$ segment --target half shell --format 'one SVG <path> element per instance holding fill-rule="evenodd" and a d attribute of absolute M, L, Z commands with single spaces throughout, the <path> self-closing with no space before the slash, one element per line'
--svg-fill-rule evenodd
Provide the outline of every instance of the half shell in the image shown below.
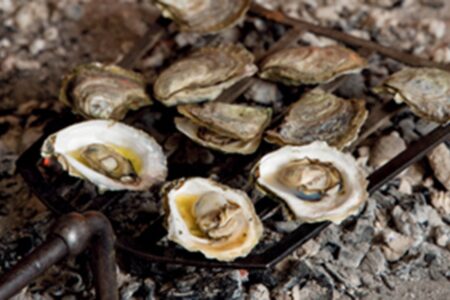
<path fill-rule="evenodd" d="M 217 32 L 223 29 L 234 26 L 246 13 L 249 8 L 251 1 L 249 0 L 156 0 L 157 5 L 160 7 L 164 16 L 173 19 L 179 26 L 182 30 L 209 33 Z"/>
<path fill-rule="evenodd" d="M 73 111 L 82 115 L 87 118 L 120 120 L 124 118 L 126 114 L 129 110 L 136 110 L 144 106 L 153 104 L 145 91 L 145 82 L 143 77 L 139 74 L 114 65 L 106 65 L 99 63 L 91 63 L 86 65 L 82 65 L 78 67 L 64 78 L 60 94 L 60 100 L 64 103 L 72 107 Z"/>
<path fill-rule="evenodd" d="M 264 192 L 274 196 L 286 203 L 298 220 L 311 223 L 328 220 L 336 223 L 340 223 L 349 216 L 357 213 L 365 202 L 368 196 L 366 189 L 368 184 L 361 171 L 358 167 L 355 160 L 351 155 L 343 153 L 329 146 L 324 142 L 315 142 L 305 146 L 287 146 L 266 155 L 255 166 L 253 172 L 257 185 Z"/>
<path fill-rule="evenodd" d="M 277 129 L 266 132 L 266 141 L 280 145 L 304 145 L 319 140 L 341 149 L 349 145 L 356 140 L 359 132 L 367 117 L 368 113 L 365 107 L 365 100 L 345 100 L 335 96 L 320 89 L 314 89 L 306 94 L 291 106 L 288 114 L 281 125 Z"/>
<path fill-rule="evenodd" d="M 359 72 L 366 65 L 366 61 L 356 53 L 348 49 L 341 46 L 334 45 L 325 47 L 299 47 L 281 50 L 267 57 L 261 64 L 259 76 L 264 79 L 280 82 L 289 85 L 318 84 L 328 82 L 344 74 Z"/>
<path fill-rule="evenodd" d="M 271 116 L 271 109 L 243 105 L 211 102 L 200 105 L 189 105 L 179 106 L 178 111 L 186 118 L 175 118 L 175 124 L 177 129 L 194 141 L 206 147 L 228 153 L 250 154 L 256 151 L 260 143 L 263 132 L 270 122 Z"/>
<path fill-rule="evenodd" d="M 41 153 L 42 157 L 56 157 L 64 169 L 68 171 L 70 175 L 88 180 L 103 190 L 145 190 L 157 183 L 163 182 L 167 175 L 166 159 L 161 148 L 154 139 L 144 132 L 121 123 L 103 120 L 93 120 L 79 123 L 63 129 L 49 136 L 42 146 Z"/>
<path fill-rule="evenodd" d="M 419 116 L 426 119 L 444 124 L 450 122 L 450 73 L 439 69 L 429 68 L 406 68 L 393 74 L 384 82 L 382 86 L 375 88 L 375 92 L 388 92 L 394 94 L 394 99 L 398 102 L 406 102 L 414 113 Z"/>
<path fill-rule="evenodd" d="M 199 251 L 207 257 L 223 261 L 231 261 L 238 257 L 244 257 L 251 251 L 261 238 L 263 230 L 263 226 L 256 213 L 253 204 L 248 196 L 243 192 L 215 182 L 210 179 L 198 178 L 180 179 L 167 188 L 165 192 L 165 207 L 167 215 L 168 238 L 192 252 Z"/>
<path fill-rule="evenodd" d="M 228 46 L 209 47 L 205 47 L 174 63 L 161 73 L 154 84 L 154 91 L 155 97 L 165 105 L 169 106 L 213 100 L 219 96 L 221 92 L 243 78 L 251 76 L 257 71 L 257 67 L 253 63 L 254 57 L 250 52 L 240 45 L 226 45 Z"/>

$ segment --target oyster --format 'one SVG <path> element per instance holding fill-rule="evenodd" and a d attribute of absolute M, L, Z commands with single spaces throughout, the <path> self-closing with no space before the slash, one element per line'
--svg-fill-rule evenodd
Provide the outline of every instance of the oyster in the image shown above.
<path fill-rule="evenodd" d="M 223 29 L 234 26 L 246 13 L 250 6 L 251 0 L 155 0 L 157 4 L 161 9 L 164 16 L 173 19 L 179 26 L 182 30 L 209 33 L 217 32 Z"/>
<path fill-rule="evenodd" d="M 366 66 L 366 61 L 356 53 L 348 49 L 341 46 L 334 45 L 323 47 L 299 47 L 280 50 L 267 57 L 261 64 L 259 76 L 264 79 L 276 81 L 288 85 L 296 85 L 325 83 L 345 74 L 358 72 Z"/>
<path fill-rule="evenodd" d="M 104 120 L 93 120 L 81 122 L 63 129 L 49 136 L 42 146 L 41 153 L 42 157 L 56 157 L 64 169 L 68 171 L 70 175 L 88 180 L 103 190 L 145 190 L 153 185 L 164 181 L 167 174 L 166 159 L 161 148 L 154 139 L 144 132 L 121 123 Z"/>
<path fill-rule="evenodd" d="M 67 75 L 63 81 L 62 87 L 60 91 L 60 100 L 64 103 L 72 107 L 73 111 L 82 115 L 87 118 L 102 119 L 110 119 L 119 120 L 123 119 L 129 110 L 136 110 L 144 106 L 153 104 L 145 91 L 145 82 L 143 77 L 139 74 L 114 65 L 106 65 L 99 63 L 91 63 L 86 65 L 82 65 L 78 67 L 71 73 Z"/>
<path fill-rule="evenodd" d="M 250 154 L 256 151 L 260 143 L 264 129 L 268 126 L 271 118 L 271 109 L 256 107 L 250 107 L 245 105 L 210 102 L 200 105 L 188 105 L 178 106 L 178 111 L 186 117 L 183 118 L 179 117 L 175 118 L 175 124 L 178 130 L 200 145 L 227 153 L 231 153 Z"/>
<path fill-rule="evenodd" d="M 169 106 L 213 100 L 219 96 L 221 92 L 243 78 L 251 76 L 257 72 L 257 68 L 253 63 L 254 57 L 250 52 L 240 45 L 226 45 L 228 46 L 209 47 L 205 47 L 174 63 L 161 73 L 154 84 L 154 91 L 155 97 L 165 105 Z"/>
<path fill-rule="evenodd" d="M 264 192 L 274 196 L 285 202 L 297 219 L 306 222 L 318 222 L 327 220 L 339 223 L 349 216 L 357 213 L 368 197 L 366 189 L 367 182 L 352 156 L 341 152 L 329 146 L 324 142 L 314 142 L 305 146 L 286 146 L 264 156 L 255 166 L 253 170 L 253 175 L 256 179 L 257 186 Z"/>
<path fill-rule="evenodd" d="M 377 92 L 386 92 L 394 94 L 394 99 L 398 102 L 406 102 L 413 112 L 419 116 L 426 119 L 444 124 L 450 122 L 450 73 L 439 69 L 429 68 L 405 68 L 389 77 L 382 85 L 374 89 Z"/>
<path fill-rule="evenodd" d="M 266 136 L 268 142 L 280 145 L 303 145 L 318 140 L 325 141 L 331 145 L 341 149 L 351 144 L 357 137 L 359 132 L 367 117 L 368 113 L 365 108 L 365 100 L 345 100 L 337 97 L 320 89 L 314 89 L 306 94 L 291 106 L 288 114 L 281 125 L 274 130 L 267 131 Z"/>
<path fill-rule="evenodd" d="M 198 178 L 181 179 L 172 184 L 165 192 L 165 205 L 167 216 L 168 238 L 190 251 L 200 251 L 208 258 L 212 258 L 223 261 L 231 261 L 238 257 L 246 256 L 260 240 L 263 230 L 262 224 L 249 197 L 243 192 L 220 184 L 208 179 Z"/>

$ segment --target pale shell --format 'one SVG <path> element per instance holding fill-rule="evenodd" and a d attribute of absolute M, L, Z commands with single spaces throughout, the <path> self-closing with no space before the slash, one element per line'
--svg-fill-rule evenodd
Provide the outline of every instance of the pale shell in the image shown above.
<path fill-rule="evenodd" d="M 179 26 L 182 30 L 206 33 L 210 33 L 217 32 L 235 25 L 246 13 L 250 6 L 251 0 L 156 0 L 157 5 L 160 7 L 164 16 L 173 19 Z"/>
<path fill-rule="evenodd" d="M 253 204 L 249 197 L 243 192 L 226 186 L 205 178 L 195 177 L 196 178 L 183 179 L 176 181 L 165 188 L 165 205 L 168 234 L 169 239 L 179 244 L 189 251 L 194 252 L 199 251 L 208 258 L 224 261 L 231 261 L 239 257 L 243 257 L 249 254 L 261 238 L 263 230 L 263 226 L 255 211 Z M 193 209 L 201 196 L 211 192 L 223 195 L 227 201 L 231 202 L 239 208 L 244 218 L 240 220 L 240 228 L 244 233 L 243 235 L 235 236 L 228 241 L 226 237 L 218 240 L 212 239 L 202 234 L 196 226 L 196 221 Z"/>
<path fill-rule="evenodd" d="M 257 68 L 253 63 L 254 57 L 250 52 L 240 45 L 225 45 L 227 46 L 207 47 L 203 48 L 180 60 L 174 63 L 162 72 L 158 77 L 154 85 L 154 95 L 160 102 L 167 106 L 172 106 L 182 104 L 195 103 L 213 100 L 219 96 L 224 90 L 245 77 L 249 77 L 257 72 Z"/>
<path fill-rule="evenodd" d="M 310 223 L 329 220 L 338 224 L 348 217 L 359 212 L 361 208 L 367 200 L 368 194 L 366 190 L 368 183 L 356 163 L 355 159 L 349 154 L 342 153 L 336 149 L 329 146 L 324 142 L 315 142 L 305 146 L 285 146 L 264 156 L 256 165 L 253 170 L 253 176 L 255 177 L 257 186 L 264 192 L 281 200 L 288 206 L 298 220 Z M 340 189 L 332 195 L 325 194 L 321 195 L 319 199 L 309 200 L 308 201 L 298 197 L 280 181 L 279 173 L 286 165 L 303 160 L 316 161 L 331 167 L 339 174 L 338 181 Z"/>
<path fill-rule="evenodd" d="M 333 45 L 324 47 L 314 47 L 312 46 L 283 49 L 274 53 L 265 59 L 261 64 L 259 76 L 264 79 L 280 82 L 289 85 L 319 84 L 328 82 L 340 76 L 345 74 L 358 72 L 366 66 L 366 61 L 356 53 L 351 50 L 341 46 Z"/>
<path fill-rule="evenodd" d="M 146 133 L 142 131 L 118 122 L 103 120 L 92 120 L 75 124 L 65 128 L 49 136 L 45 141 L 41 150 L 42 157 L 56 157 L 64 169 L 68 171 L 70 175 L 88 180 L 94 184 L 101 190 L 145 190 L 156 184 L 163 182 L 167 175 L 167 165 L 166 158 L 159 144 L 150 136 Z M 119 151 L 126 158 L 131 161 L 136 170 L 139 180 L 133 183 L 122 182 L 104 175 L 93 169 L 79 158 L 78 151 L 84 147 L 93 144 L 102 144 Z"/>

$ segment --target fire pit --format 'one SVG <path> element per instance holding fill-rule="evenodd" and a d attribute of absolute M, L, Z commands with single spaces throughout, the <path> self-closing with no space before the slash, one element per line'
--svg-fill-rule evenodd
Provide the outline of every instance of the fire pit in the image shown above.
<path fill-rule="evenodd" d="M 103 212 L 111 222 L 117 236 L 116 248 L 118 253 L 118 262 L 122 269 L 135 275 L 144 277 L 154 274 L 154 263 L 158 263 L 213 268 L 265 269 L 272 267 L 331 224 L 327 222 L 301 225 L 297 228 L 279 231 L 270 229 L 275 224 L 283 222 L 283 216 L 279 204 L 253 191 L 252 200 L 256 203 L 256 210 L 269 229 L 259 246 L 249 256 L 227 263 L 206 259 L 201 255 L 185 251 L 165 239 L 166 231 L 163 225 L 163 219 L 157 210 L 152 209 L 142 215 L 124 217 L 123 210 L 139 203 L 145 197 L 158 201 L 156 190 L 144 195 L 133 192 L 108 192 L 101 194 L 90 184 L 66 175 L 53 160 L 41 159 L 39 151 L 43 141 L 48 134 L 79 120 L 69 113 L 54 119 L 47 127 L 44 136 L 23 153 L 17 163 L 18 169 L 31 189 L 46 206 L 59 215 L 75 211 L 81 212 L 96 210 Z M 169 157 L 169 179 L 209 174 L 216 177 L 222 182 L 251 191 L 242 174 L 246 174 L 257 158 L 272 148 L 264 144 L 257 153 L 249 157 L 215 154 L 210 163 L 207 158 L 202 161 L 199 154 L 195 158 L 195 169 L 191 167 L 190 154 L 182 149 L 192 149 L 192 153 L 204 151 L 199 147 L 176 134 L 172 122 L 174 112 L 160 105 L 156 105 L 150 109 L 145 108 L 129 115 L 125 122 L 152 133 L 169 147 L 172 138 L 172 143 L 184 143 L 184 148 L 179 146 Z M 449 66 L 438 64 L 412 56 L 326 28 L 295 20 L 255 5 L 251 9 L 251 16 L 260 16 L 285 25 L 294 26 L 292 30 L 280 35 L 280 39 L 268 51 L 283 47 L 296 41 L 303 30 L 333 38 L 352 47 L 359 47 L 367 56 L 375 52 L 413 66 L 432 66 L 450 70 Z M 443 141 L 448 140 L 450 133 L 450 125 L 443 125 L 413 142 L 404 150 L 383 166 L 368 176 L 370 194 L 374 192 Z M 372 134 L 391 118 L 397 118 L 394 113 L 405 113 L 397 106 L 388 103 L 372 106 L 366 127 L 357 143 L 362 146 Z M 134 60 L 145 53 L 149 45 L 154 45 L 157 41 L 150 41 L 155 31 L 151 30 L 121 63 L 125 66 L 131 66 Z M 248 80 L 237 83 L 221 95 L 218 101 L 232 102 L 254 83 Z M 348 78 L 343 78 L 324 87 L 330 90 L 343 90 L 348 84 Z M 288 103 L 298 98 L 303 90 L 287 90 L 283 92 Z M 350 224 L 358 221 L 351 219 L 346 222 Z"/>

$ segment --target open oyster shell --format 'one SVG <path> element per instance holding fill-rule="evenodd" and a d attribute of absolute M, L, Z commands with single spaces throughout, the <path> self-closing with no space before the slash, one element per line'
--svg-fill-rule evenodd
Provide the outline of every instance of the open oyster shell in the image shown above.
<path fill-rule="evenodd" d="M 209 258 L 225 261 L 231 261 L 238 257 L 244 257 L 251 251 L 261 238 L 263 230 L 262 224 L 249 197 L 242 191 L 236 190 L 208 179 L 195 177 L 197 178 L 182 179 L 175 182 L 165 189 L 165 208 L 167 216 L 168 238 L 192 252 L 199 251 Z"/>
<path fill-rule="evenodd" d="M 439 69 L 429 68 L 405 68 L 390 76 L 381 86 L 374 89 L 377 92 L 386 92 L 394 94 L 394 99 L 398 102 L 404 102 L 409 105 L 411 109 L 416 115 L 429 120 L 445 124 L 450 121 L 450 73 Z"/>
<path fill-rule="evenodd" d="M 260 66 L 259 76 L 264 79 L 280 82 L 287 85 L 319 84 L 328 82 L 340 76 L 345 74 L 358 72 L 367 65 L 366 61 L 356 53 L 348 49 L 341 46 L 334 45 L 325 47 L 300 47 L 284 49 L 276 52 L 265 59 Z"/>
<path fill-rule="evenodd" d="M 136 110 L 144 106 L 153 104 L 145 91 L 145 82 L 143 77 L 139 74 L 114 65 L 105 65 L 97 62 L 84 65 L 78 67 L 64 78 L 60 94 L 60 100 L 64 103 L 72 107 L 73 111 L 82 115 L 87 118 L 120 120 L 124 118 L 126 114 L 129 110 Z"/>
<path fill-rule="evenodd" d="M 306 94 L 291 106 L 288 114 L 281 125 L 277 128 L 266 132 L 266 141 L 280 145 L 302 145 L 310 143 L 317 140 L 324 141 L 331 145 L 341 149 L 351 144 L 357 137 L 359 132 L 367 117 L 368 113 L 365 107 L 365 101 L 356 99 L 346 100 L 335 96 L 320 89 L 314 89 Z"/>
<path fill-rule="evenodd" d="M 328 145 L 324 142 L 315 142 L 305 146 L 286 146 L 264 156 L 256 165 L 253 170 L 253 176 L 255 177 L 257 186 L 264 192 L 281 200 L 289 207 L 297 219 L 310 223 L 328 220 L 336 223 L 340 223 L 349 216 L 357 213 L 365 202 L 368 196 L 366 189 L 368 184 L 362 173 L 358 167 L 354 158 L 349 154 L 345 154 Z"/>
<path fill-rule="evenodd" d="M 192 31 L 204 33 L 210 33 L 217 32 L 223 29 L 228 28 L 233 26 L 245 15 L 249 8 L 251 0 L 154 0 L 161 9 L 164 16 L 173 19 L 179 26 L 181 30 Z"/>
<path fill-rule="evenodd" d="M 210 102 L 200 105 L 188 105 L 178 106 L 178 110 L 185 118 L 179 117 L 175 118 L 175 124 L 178 130 L 200 145 L 227 153 L 251 154 L 256 151 L 260 143 L 264 129 L 268 126 L 271 118 L 271 109 L 234 104 Z"/>
<path fill-rule="evenodd" d="M 167 175 L 167 164 L 162 149 L 152 137 L 142 131 L 118 122 L 103 120 L 92 120 L 79 123 L 63 129 L 49 136 L 45 141 L 41 149 L 41 156 L 46 157 L 56 157 L 64 169 L 68 171 L 70 175 L 88 180 L 97 186 L 101 191 L 108 190 L 145 190 L 157 183 L 163 182 Z"/>
<path fill-rule="evenodd" d="M 213 100 L 219 96 L 221 92 L 243 78 L 251 76 L 257 72 L 257 68 L 253 63 L 254 57 L 250 52 L 240 45 L 225 45 L 227 46 L 209 47 L 205 47 L 174 63 L 161 73 L 155 82 L 154 87 L 154 96 L 165 105 L 169 106 Z"/>

